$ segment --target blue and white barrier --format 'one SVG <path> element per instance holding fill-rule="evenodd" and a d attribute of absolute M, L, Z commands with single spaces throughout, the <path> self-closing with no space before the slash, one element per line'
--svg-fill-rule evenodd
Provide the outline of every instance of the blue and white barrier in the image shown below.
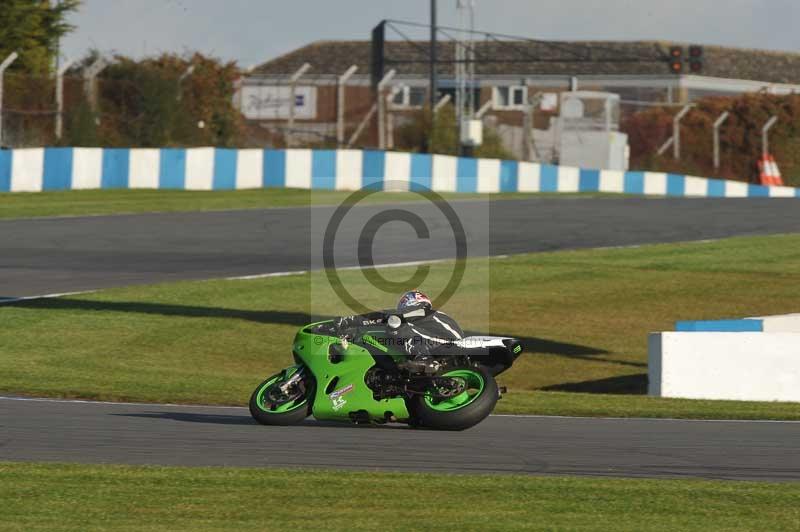
<path fill-rule="evenodd" d="M 680 321 L 676 323 L 676 332 L 793 332 L 800 333 L 800 314 L 789 314 L 787 315 L 771 316 L 752 318 L 721 320 L 689 321 Z"/>
<path fill-rule="evenodd" d="M 0 151 L 0 192 L 8 192 L 125 188 L 207 190 L 222 190 L 282 187 L 322 190 L 353 190 L 366 186 L 389 190 L 410 190 L 422 186 L 441 192 L 493 193 L 504 192 L 599 192 L 684 197 L 800 197 L 800 188 L 755 185 L 739 182 L 655 172 L 597 170 L 515 161 L 367 150 L 250 149 L 200 148 L 123 149 L 115 148 L 31 148 Z"/>
<path fill-rule="evenodd" d="M 677 322 L 675 332 L 654 333 L 649 336 L 648 359 L 649 395 L 678 398 L 800 402 L 800 313 L 744 319 Z"/>

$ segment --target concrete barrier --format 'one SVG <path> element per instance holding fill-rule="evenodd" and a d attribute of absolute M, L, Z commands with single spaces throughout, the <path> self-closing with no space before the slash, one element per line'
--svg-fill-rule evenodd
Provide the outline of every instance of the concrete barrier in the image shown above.
<path fill-rule="evenodd" d="M 785 401 L 800 402 L 800 313 L 735 320 L 677 322 L 677 331 L 654 333 L 649 336 L 648 359 L 649 395 L 663 397 L 763 401 Z"/>
<path fill-rule="evenodd" d="M 386 190 L 410 190 L 430 188 L 438 192 L 470 192 L 491 193 L 514 192 L 596 192 L 683 197 L 800 197 L 800 189 L 791 187 L 769 187 L 738 182 L 655 172 L 611 171 L 492 159 L 477 159 L 449 156 L 367 150 L 317 150 L 299 149 L 279 150 L 204 148 L 123 149 L 117 148 L 37 148 L 0 150 L 0 192 L 127 188 L 210 190 L 286 187 L 322 190 L 355 190 L 364 186 Z"/>

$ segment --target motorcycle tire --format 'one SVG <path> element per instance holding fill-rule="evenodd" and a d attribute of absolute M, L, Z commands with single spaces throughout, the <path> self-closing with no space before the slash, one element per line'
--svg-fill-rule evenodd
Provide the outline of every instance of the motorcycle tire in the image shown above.
<path fill-rule="evenodd" d="M 466 390 L 454 397 L 446 399 L 433 399 L 430 394 L 413 396 L 408 402 L 409 410 L 412 417 L 412 425 L 431 429 L 459 431 L 472 427 L 484 420 L 493 411 L 499 396 L 497 383 L 489 371 L 481 366 L 449 368 L 441 372 L 438 376 L 464 379 L 467 386 Z"/>
<path fill-rule="evenodd" d="M 249 402 L 249 409 L 252 417 L 258 422 L 264 425 L 291 425 L 299 423 L 311 414 L 316 386 L 313 377 L 307 375 L 304 379 L 306 384 L 305 391 L 302 396 L 280 405 L 268 404 L 265 400 L 265 394 L 291 376 L 286 370 L 270 377 L 264 381 L 254 390 Z"/>

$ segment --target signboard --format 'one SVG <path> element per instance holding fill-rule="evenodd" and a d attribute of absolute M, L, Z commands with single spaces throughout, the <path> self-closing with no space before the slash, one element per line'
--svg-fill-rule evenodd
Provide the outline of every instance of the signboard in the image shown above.
<path fill-rule="evenodd" d="M 558 95 L 555 93 L 544 93 L 541 95 L 540 106 L 540 110 L 552 112 L 557 110 L 558 104 Z"/>
<path fill-rule="evenodd" d="M 291 94 L 291 88 L 285 85 L 271 86 L 246 85 L 241 88 L 241 111 L 247 119 L 254 120 L 288 119 Z M 316 119 L 316 104 L 317 88 L 310 86 L 297 86 L 295 90 L 294 115 L 295 119 Z"/>

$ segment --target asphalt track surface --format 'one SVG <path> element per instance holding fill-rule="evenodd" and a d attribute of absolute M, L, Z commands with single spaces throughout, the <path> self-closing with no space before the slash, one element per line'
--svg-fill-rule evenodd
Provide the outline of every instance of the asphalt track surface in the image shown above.
<path fill-rule="evenodd" d="M 232 408 L 65 402 L 45 400 L 0 399 L 0 461 L 55 461 L 193 466 L 291 467 L 471 473 L 525 473 L 530 474 L 791 481 L 800 481 L 800 422 L 745 422 L 492 416 L 472 429 L 457 433 L 412 429 L 403 425 L 367 426 L 317 422 L 310 419 L 296 427 L 267 427 L 256 424 L 245 408 Z"/>
<path fill-rule="evenodd" d="M 0 399 L 0 460 L 182 465 L 320 467 L 429 471 L 558 474 L 642 477 L 692 477 L 751 480 L 800 480 L 800 423 L 603 419 L 492 416 L 477 427 L 460 433 L 413 430 L 398 426 L 362 427 L 308 421 L 298 427 L 270 428 L 254 424 L 245 408 L 140 405 Z M 304 270 L 320 266 L 314 254 L 334 207 L 58 218 L 0 221 L 0 299 L 184 279 L 199 279 Z M 466 230 L 469 254 L 476 256 L 723 238 L 731 236 L 800 232 L 797 199 L 565 199 L 450 202 Z M 428 224 L 430 235 L 420 241 L 406 225 L 377 230 L 373 260 L 378 264 L 454 257 L 453 231 L 434 205 L 426 204 L 360 206 L 343 222 L 334 251 L 337 266 L 359 265 L 359 236 L 368 219 L 389 209 L 409 211 Z"/>
<path fill-rule="evenodd" d="M 335 207 L 315 207 L 209 212 L 51 218 L 0 221 L 0 299 L 188 279 L 201 279 L 314 269 L 322 265 L 318 256 L 323 233 Z M 800 232 L 800 203 L 795 199 L 753 199 L 539 198 L 520 200 L 449 202 L 465 228 L 469 255 L 476 256 L 723 238 L 731 236 Z M 426 202 L 359 206 L 344 218 L 334 246 L 337 267 L 358 265 L 358 236 L 370 218 L 389 209 L 408 211 L 422 219 L 430 230 L 427 238 L 418 239 L 409 225 L 393 221 L 376 233 L 374 262 L 380 264 L 446 258 L 455 256 L 453 230 L 435 205 Z"/>

